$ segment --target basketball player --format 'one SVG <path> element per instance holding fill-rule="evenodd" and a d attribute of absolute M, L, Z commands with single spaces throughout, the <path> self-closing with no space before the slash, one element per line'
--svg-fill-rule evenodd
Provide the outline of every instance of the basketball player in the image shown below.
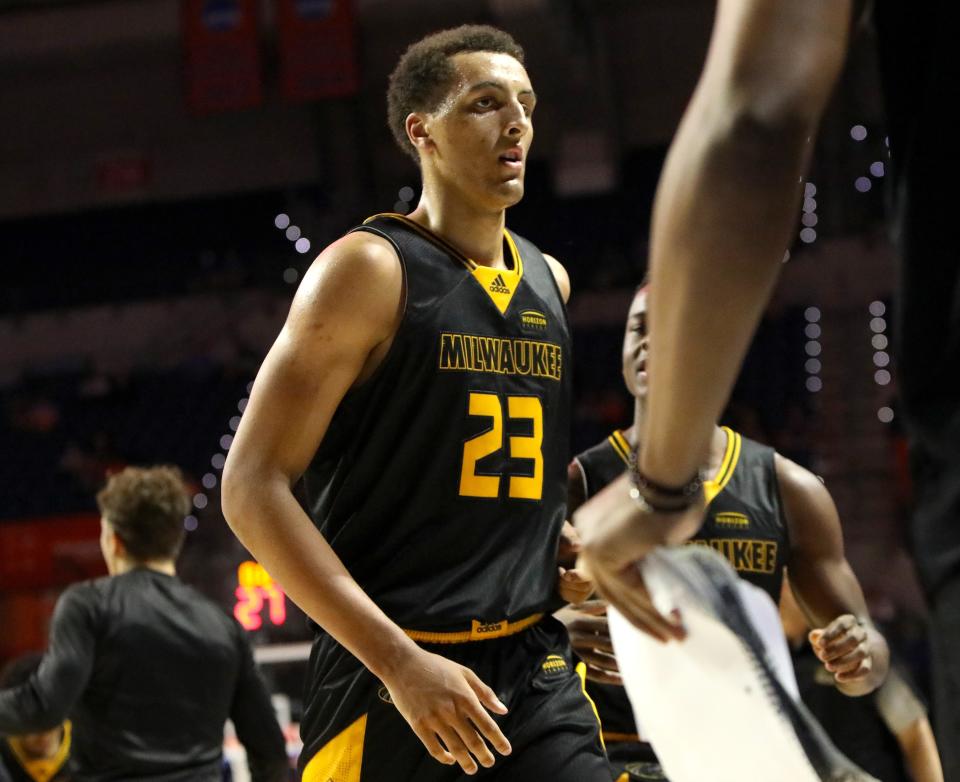
<path fill-rule="evenodd" d="M 713 548 L 726 556 L 742 578 L 762 589 L 779 602 L 785 567 L 789 567 L 792 588 L 812 627 L 813 650 L 838 689 L 848 695 L 864 695 L 882 684 L 890 661 L 886 641 L 871 623 L 860 585 L 845 558 L 839 519 L 830 495 L 817 476 L 769 449 L 726 428 L 715 427 L 704 473 L 711 478 L 705 482 L 706 511 L 701 526 L 690 542 Z M 625 473 L 645 421 L 648 383 L 647 360 L 650 343 L 647 320 L 648 289 L 642 286 L 635 295 L 629 311 L 623 345 L 623 372 L 626 385 L 636 402 L 633 427 L 612 433 L 606 440 L 578 455 L 567 470 L 571 511 Z M 564 612 L 575 649 L 588 665 L 589 691 L 598 707 L 611 760 L 640 764 L 654 760 L 648 746 L 640 744 L 624 689 L 618 686 L 602 606 L 592 602 L 583 609 Z M 679 635 L 675 626 L 647 625 L 644 629 L 663 640 Z"/>
<path fill-rule="evenodd" d="M 68 782 L 74 777 L 70 760 L 72 725 L 68 720 L 49 730 L 0 738 L 0 782 Z M 38 654 L 28 654 L 17 658 L 8 664 L 0 675 L 0 688 L 10 688 L 26 683 L 39 667 L 42 657 Z"/>
<path fill-rule="evenodd" d="M 421 166 L 422 200 L 410 216 L 378 215 L 324 250 L 307 273 L 282 331 L 260 370 L 225 468 L 223 510 L 238 536 L 317 625 L 303 719 L 302 775 L 307 782 L 420 782 L 454 780 L 480 772 L 495 780 L 609 781 L 595 715 L 574 672 L 567 634 L 560 622 L 543 616 L 556 588 L 558 538 L 565 515 L 565 471 L 570 394 L 570 339 L 564 306 L 570 283 L 560 264 L 505 228 L 505 210 L 521 199 L 536 100 L 519 46 L 505 32 L 471 25 L 431 35 L 407 49 L 390 79 L 389 122 L 398 142 Z M 302 476 L 309 510 L 302 510 L 290 489 Z"/>
<path fill-rule="evenodd" d="M 21 685 L 0 690 L 0 734 L 16 735 L 53 729 L 70 715 L 72 724 L 71 758 L 78 778 L 93 780 L 128 780 L 161 779 L 165 782 L 220 782 L 224 724 L 229 717 L 234 722 L 239 740 L 245 746 L 253 782 L 284 782 L 290 775 L 284 740 L 242 628 L 219 607 L 177 579 L 175 561 L 184 538 L 183 520 L 192 505 L 178 470 L 169 467 L 127 468 L 110 478 L 96 498 L 102 515 L 101 548 L 110 576 L 70 586 L 58 600 L 51 626 L 49 648 L 37 670 Z"/>
<path fill-rule="evenodd" d="M 715 420 L 725 404 L 793 232 L 812 141 L 846 53 L 853 4 L 849 0 L 726 0 L 719 2 L 710 49 L 699 84 L 672 145 L 655 202 L 651 242 L 652 279 L 657 293 L 651 304 L 651 320 L 658 337 L 649 362 L 657 368 L 650 389 L 649 412 L 636 471 L 644 508 L 628 497 L 626 480 L 580 511 L 586 557 L 605 592 L 635 618 L 650 617 L 651 608 L 629 594 L 641 594 L 623 567 L 660 541 L 681 540 L 693 534 L 700 518 L 694 474 L 706 455 Z M 946 779 L 960 780 L 960 639 L 956 618 L 960 607 L 960 363 L 957 314 L 960 262 L 954 249 L 956 195 L 940 185 L 960 179 L 960 166 L 951 125 L 942 116 L 954 100 L 959 68 L 953 38 L 959 15 L 956 3 L 932 2 L 919 7 L 904 0 L 876 0 L 873 4 L 890 145 L 895 235 L 902 255 L 898 334 L 899 389 L 908 430 L 917 505 L 912 522 L 913 548 L 930 606 L 935 701 L 934 712 Z"/>

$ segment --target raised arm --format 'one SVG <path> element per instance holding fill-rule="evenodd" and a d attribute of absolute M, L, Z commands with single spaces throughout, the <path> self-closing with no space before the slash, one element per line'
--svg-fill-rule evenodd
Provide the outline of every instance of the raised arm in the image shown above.
<path fill-rule="evenodd" d="M 386 684 L 399 710 L 435 758 L 446 764 L 458 762 L 471 774 L 477 768 L 469 752 L 483 765 L 492 765 L 494 759 L 472 725 L 476 725 L 499 751 L 509 752 L 509 744 L 482 706 L 501 713 L 506 709 L 471 671 L 418 648 L 363 591 L 295 499 L 291 489 L 313 457 L 338 406 L 351 387 L 369 378 L 388 348 L 403 313 L 403 273 L 395 251 L 387 241 L 370 234 L 356 232 L 325 249 L 305 276 L 283 329 L 261 367 L 224 469 L 223 512 L 236 535 L 306 613 Z"/>
<path fill-rule="evenodd" d="M 845 556 L 839 517 L 831 496 L 820 479 L 800 466 L 778 455 L 776 463 L 777 476 L 790 536 L 789 577 L 791 589 L 813 630 L 810 635 L 814 651 L 834 678 L 838 688 L 849 695 L 863 695 L 873 691 L 883 683 L 889 667 L 889 652 L 886 642 L 871 621 L 861 587 Z"/>
<path fill-rule="evenodd" d="M 819 120 L 840 71 L 846 50 L 851 13 L 851 0 L 720 0 L 710 48 L 701 79 L 670 149 L 655 201 L 651 240 L 650 332 L 657 335 L 651 346 L 649 399 L 640 464 L 646 476 L 668 487 L 687 482 L 703 462 L 712 429 L 723 410 L 747 348 L 770 293 L 796 223 L 801 187 Z"/>

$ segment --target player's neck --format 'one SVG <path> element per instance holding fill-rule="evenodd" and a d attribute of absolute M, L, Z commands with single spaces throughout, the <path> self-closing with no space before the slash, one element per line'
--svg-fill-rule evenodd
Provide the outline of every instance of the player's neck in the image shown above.
<path fill-rule="evenodd" d="M 640 433 L 642 432 L 646 416 L 646 403 L 645 398 L 635 397 L 634 414 L 634 418 L 632 426 L 625 430 L 625 436 L 631 447 L 636 448 L 640 440 Z"/>
<path fill-rule="evenodd" d="M 174 560 L 164 559 L 143 561 L 130 559 L 125 557 L 118 557 L 115 563 L 112 575 L 121 575 L 136 569 L 146 569 L 163 574 L 172 576 L 176 575 L 176 569 Z"/>
<path fill-rule="evenodd" d="M 715 426 L 713 432 L 711 440 L 709 459 L 704 468 L 705 475 L 712 479 L 718 473 L 727 449 L 727 432 L 719 426 Z"/>
<path fill-rule="evenodd" d="M 479 264 L 493 267 L 506 268 L 504 261 L 503 234 L 505 223 L 505 210 L 485 212 L 462 200 L 462 195 L 446 192 L 441 188 L 426 188 L 417 207 L 408 217 L 447 240 L 467 257 Z"/>

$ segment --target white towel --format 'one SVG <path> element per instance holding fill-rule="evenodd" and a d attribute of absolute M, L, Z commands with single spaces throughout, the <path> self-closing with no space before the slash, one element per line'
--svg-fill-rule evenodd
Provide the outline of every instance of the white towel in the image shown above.
<path fill-rule="evenodd" d="M 652 745 L 670 782 L 817 782 L 821 780 L 870 780 L 838 752 L 798 699 L 798 690 L 777 609 L 767 594 L 739 579 L 726 561 L 715 552 L 701 547 L 656 550 L 639 565 L 656 608 L 665 614 L 678 608 L 688 634 L 684 641 L 663 644 L 633 627 L 614 608 L 609 611 L 610 631 L 623 678 L 641 733 Z"/>

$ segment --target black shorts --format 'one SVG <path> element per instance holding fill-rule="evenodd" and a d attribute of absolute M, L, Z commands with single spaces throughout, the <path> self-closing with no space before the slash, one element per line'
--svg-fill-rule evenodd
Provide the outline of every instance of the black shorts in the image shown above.
<path fill-rule="evenodd" d="M 596 711 L 584 691 L 582 677 L 575 669 L 565 627 L 549 616 L 528 629 L 507 637 L 460 644 L 422 644 L 424 648 L 470 668 L 495 691 L 510 712 L 504 716 L 492 715 L 513 748 L 510 757 L 497 756 L 493 769 L 480 768 L 475 778 L 501 782 L 528 782 L 535 779 L 556 782 L 611 782 L 613 776 L 603 750 Z M 433 759 L 391 702 L 385 686 L 329 636 L 320 635 L 314 645 L 306 708 L 301 728 L 304 746 L 299 766 L 304 782 L 456 782 L 466 778 L 459 765 L 446 766 Z"/>

